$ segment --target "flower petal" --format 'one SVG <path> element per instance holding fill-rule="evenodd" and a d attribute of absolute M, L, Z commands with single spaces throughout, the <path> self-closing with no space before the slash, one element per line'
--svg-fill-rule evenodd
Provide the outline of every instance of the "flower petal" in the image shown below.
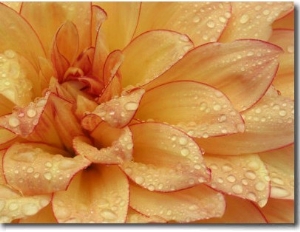
<path fill-rule="evenodd" d="M 226 203 L 226 207 L 225 212 L 223 216 L 219 218 L 213 218 L 205 220 L 199 221 L 199 223 L 210 224 L 222 223 L 229 224 L 233 223 L 237 224 L 242 223 L 248 223 L 246 224 L 253 223 L 266 223 L 266 220 L 261 212 L 260 212 L 259 208 L 249 201 L 244 199 L 233 197 L 235 196 L 224 195 L 224 196 Z"/>
<path fill-rule="evenodd" d="M 19 220 L 19 223 L 49 223 L 47 224 L 57 223 L 57 222 L 54 216 L 51 204 L 48 204 L 47 206 L 40 210 L 37 214 L 30 216 L 25 217 Z"/>
<path fill-rule="evenodd" d="M 6 152 L 3 159 L 3 167 L 5 178 L 8 184 L 24 194 L 31 195 L 53 193 L 51 192 L 65 190 L 73 176 L 80 170 L 88 166 L 90 162 L 82 156 L 77 156 L 73 158 L 69 158 L 62 156 L 65 152 L 53 147 L 42 144 L 34 143 L 18 143 L 11 145 Z"/>
<path fill-rule="evenodd" d="M 130 206 L 139 212 L 147 216 L 153 216 L 160 217 L 168 221 L 185 222 L 185 223 L 202 219 L 214 217 L 221 217 L 225 210 L 225 201 L 223 195 L 204 185 L 200 185 L 184 190 L 169 193 L 153 192 L 147 190 L 136 185 L 132 184 L 130 187 Z"/>
<path fill-rule="evenodd" d="M 88 159 L 93 163 L 108 164 L 120 164 L 124 162 L 132 159 L 132 149 L 133 145 L 130 131 L 128 128 L 124 128 L 121 135 L 118 140 L 114 141 L 110 147 L 103 147 L 99 149 L 92 145 L 91 141 L 87 138 L 83 136 L 77 137 L 74 138 L 73 143 L 74 149 L 76 153 L 86 157 Z"/>
<path fill-rule="evenodd" d="M 95 123 L 91 122 L 95 120 L 95 116 L 98 117 L 98 122 L 103 121 L 107 122 L 111 126 L 120 128 L 126 126 L 130 121 L 133 117 L 138 107 L 140 99 L 144 93 L 144 89 L 136 89 L 128 93 L 124 93 L 121 97 L 115 98 L 107 102 L 105 102 L 96 107 L 96 109 L 85 117 L 82 119 L 82 124 L 85 129 L 95 129 Z"/>
<path fill-rule="evenodd" d="M 260 158 L 266 166 L 270 174 L 271 182 L 271 191 L 270 198 L 289 199 L 294 199 L 294 145 L 291 145 L 284 148 L 272 151 L 259 154 Z"/>
<path fill-rule="evenodd" d="M 295 16 L 294 11 L 296 10 L 293 10 L 283 17 L 275 21 L 272 26 L 274 30 L 275 29 L 289 29 L 294 30 L 295 26 Z"/>
<path fill-rule="evenodd" d="M 168 192 L 190 187 L 208 180 L 211 177 L 209 171 L 203 163 L 202 152 L 192 139 L 184 133 L 167 125 L 159 123 L 141 123 L 130 126 L 133 137 L 133 161 L 124 162 L 120 166 L 129 177 L 132 180 L 139 185 L 152 191 L 159 191 Z"/>
<path fill-rule="evenodd" d="M 291 200 L 273 199 L 269 199 L 268 203 L 265 207 L 260 209 L 261 211 L 264 215 L 269 223 L 295 223 L 295 202 Z"/>
<path fill-rule="evenodd" d="M 38 37 L 32 29 L 30 25 L 15 11 L 6 6 L 1 3 L 0 6 L 0 13 L 1 17 L 0 32 L 1 35 L 0 40 L 0 51 L 4 51 L 10 49 L 16 52 L 25 58 L 33 64 L 36 69 L 38 66 L 38 57 L 45 57 L 45 53 Z"/>
<path fill-rule="evenodd" d="M 149 90 L 143 96 L 136 114 L 135 118 L 142 120 L 153 120 L 156 122 L 165 122 L 183 130 L 191 136 L 200 138 L 235 133 L 244 131 L 244 123 L 242 118 L 238 112 L 233 107 L 230 102 L 224 94 L 216 89 L 207 85 L 198 82 L 190 81 L 178 81 L 168 83 Z"/>
<path fill-rule="evenodd" d="M 203 139 L 196 139 L 198 144 L 209 154 L 232 155 L 255 153 L 276 149 L 293 143 L 294 139 L 294 101 L 291 100 L 279 95 L 273 96 L 266 94 L 258 103 L 248 110 L 242 113 L 245 123 L 245 132 L 243 133 L 230 135 L 226 136 Z"/>
<path fill-rule="evenodd" d="M 4 4 L 15 10 L 16 12 L 20 12 L 21 6 L 22 6 L 22 2 L 16 2 L 12 1 L 14 2 L 3 2 L 3 4 Z"/>
<path fill-rule="evenodd" d="M 6 181 L 4 175 L 3 168 L 3 164 L 2 160 L 3 162 L 3 157 L 6 151 L 4 150 L 0 150 L 0 161 L 1 159 L 0 166 L 0 184 L 3 185 L 1 184 L 6 184 Z"/>
<path fill-rule="evenodd" d="M 228 19 L 228 15 L 230 16 L 231 7 L 229 3 L 211 2 L 171 2 L 164 3 L 160 2 L 143 2 L 142 4 L 138 27 L 135 34 L 137 35 L 148 30 L 161 29 L 173 30 L 189 36 L 196 45 L 203 44 L 209 42 L 216 42 L 227 24 Z"/>
<path fill-rule="evenodd" d="M 168 69 L 193 47 L 193 45 L 189 38 L 185 35 L 171 31 L 157 30 L 147 32 L 135 38 L 123 51 L 125 59 L 120 69 L 122 76 L 122 83 L 123 87 L 141 85 L 146 83 L 157 77 Z M 133 65 L 132 62 L 138 60 L 139 64 Z"/>
<path fill-rule="evenodd" d="M 140 2 L 100 2 L 102 3 L 93 2 L 93 5 L 97 5 L 101 7 L 107 13 L 108 17 L 106 21 L 103 24 L 100 29 L 105 37 L 104 38 L 110 51 L 118 49 L 123 49 L 131 40 L 135 31 L 139 16 L 140 8 Z"/>
<path fill-rule="evenodd" d="M 277 19 L 288 13 L 293 10 L 294 4 L 291 2 L 275 2 L 271 3 L 263 2 L 232 2 L 232 12 L 230 20 L 220 39 L 221 42 L 226 42 L 233 41 L 238 39 L 242 39 L 253 38 L 263 40 L 268 40 L 272 32 L 272 23 Z"/>
<path fill-rule="evenodd" d="M 94 5 L 92 5 L 92 15 L 91 28 L 91 32 L 92 46 L 95 46 L 98 34 L 98 32 L 100 28 L 103 23 L 107 18 L 107 14 L 103 9 L 98 6 Z"/>
<path fill-rule="evenodd" d="M 0 223 L 8 223 L 15 219 L 21 218 L 33 215 L 43 208 L 48 205 L 51 199 L 51 195 L 24 196 L 9 187 L 4 185 L 0 185 Z"/>
<path fill-rule="evenodd" d="M 12 140 L 17 137 L 17 135 L 13 133 L 6 129 L 0 127 L 0 144 L 3 144 Z"/>
<path fill-rule="evenodd" d="M 167 82 L 178 80 L 189 80 L 201 82 L 213 86 L 223 92 L 230 100 L 238 111 L 245 110 L 258 101 L 266 91 L 270 85 L 277 70 L 278 64 L 276 59 L 281 51 L 281 49 L 274 45 L 262 41 L 250 40 L 241 40 L 230 43 L 223 44 L 219 43 L 210 43 L 196 48 L 187 53 L 184 57 L 163 74 L 145 86 L 145 88 L 149 89 Z"/>
<path fill-rule="evenodd" d="M 125 175 L 117 166 L 108 166 L 96 165 L 77 174 L 72 181 L 69 187 L 66 191 L 58 192 L 54 194 L 52 203 L 55 217 L 60 223 L 64 222 L 75 223 L 125 223 L 128 208 L 129 196 L 129 190 L 128 181 Z"/>
<path fill-rule="evenodd" d="M 281 47 L 285 52 L 279 56 L 280 65 L 278 71 L 274 80 L 272 84 L 280 91 L 282 95 L 290 98 L 294 100 L 294 78 L 295 80 L 294 73 L 294 31 L 288 30 L 274 30 L 271 37 L 269 41 Z"/>
<path fill-rule="evenodd" d="M 270 191 L 269 181 L 270 181 L 269 175 L 264 163 L 260 160 L 258 155 L 229 156 L 221 156 L 205 155 L 204 159 L 207 166 L 211 169 L 212 177 L 210 184 L 211 186 L 219 191 L 242 198 L 251 200 L 258 203 L 261 208 L 266 204 L 269 197 Z"/>
<path fill-rule="evenodd" d="M 29 22 L 40 37 L 46 52 L 49 56 L 50 51 L 53 39 L 54 36 L 60 26 L 67 21 L 73 22 L 78 30 L 79 40 L 80 42 L 78 51 L 81 52 L 86 48 L 90 46 L 91 41 L 90 40 L 91 32 L 90 34 L 91 18 L 91 3 L 85 2 L 24 2 L 22 6 L 21 15 Z M 67 48 L 70 44 L 65 44 Z"/>
<path fill-rule="evenodd" d="M 164 220 L 159 217 L 154 217 L 156 216 L 150 217 L 146 216 L 138 212 L 130 207 L 129 207 L 126 220 L 126 223 L 161 223 L 165 222 Z"/>

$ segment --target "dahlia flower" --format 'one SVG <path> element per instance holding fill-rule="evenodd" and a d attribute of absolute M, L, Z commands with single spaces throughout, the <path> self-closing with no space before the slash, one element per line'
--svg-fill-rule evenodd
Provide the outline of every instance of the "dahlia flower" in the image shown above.
<path fill-rule="evenodd" d="M 40 2 L 11 3 L 0 3 L 0 103 L 0 222 L 5 223 L 194 223 L 294 223 L 294 8 L 292 2 L 168 2 L 164 3 L 154 2 L 95 2 Z"/>

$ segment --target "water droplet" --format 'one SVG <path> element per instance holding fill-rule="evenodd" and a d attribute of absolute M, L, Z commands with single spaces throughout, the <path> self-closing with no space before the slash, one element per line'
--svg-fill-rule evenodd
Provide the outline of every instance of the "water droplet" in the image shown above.
<path fill-rule="evenodd" d="M 244 174 L 246 178 L 251 179 L 249 180 L 254 180 L 256 178 L 256 174 L 252 171 L 246 171 L 246 173 Z"/>
<path fill-rule="evenodd" d="M 189 210 L 194 211 L 199 209 L 199 206 L 195 205 L 190 205 L 188 208 Z"/>
<path fill-rule="evenodd" d="M 50 180 L 52 179 L 52 174 L 49 172 L 45 172 L 47 173 L 43 173 L 45 174 L 43 175 L 45 179 Z"/>
<path fill-rule="evenodd" d="M 20 123 L 19 119 L 13 116 L 9 118 L 8 122 L 10 126 L 14 128 L 20 125 Z"/>
<path fill-rule="evenodd" d="M 37 213 L 39 209 L 37 205 L 33 203 L 28 203 L 22 206 L 22 212 L 27 216 L 33 215 Z"/>
<path fill-rule="evenodd" d="M 277 177 L 275 177 L 271 179 L 273 183 L 274 182 L 276 184 L 283 185 L 284 183 L 282 179 Z"/>
<path fill-rule="evenodd" d="M 217 180 L 218 183 L 223 183 L 224 181 L 220 176 Z"/>
<path fill-rule="evenodd" d="M 199 170 L 201 169 L 201 165 L 197 164 L 195 164 L 194 167 L 194 169 Z"/>
<path fill-rule="evenodd" d="M 225 122 L 227 120 L 227 116 L 223 114 L 219 116 L 218 119 L 219 122 Z"/>
<path fill-rule="evenodd" d="M 190 153 L 189 149 L 185 148 L 184 147 L 181 151 L 181 155 L 184 156 L 190 155 L 188 154 Z"/>
<path fill-rule="evenodd" d="M 36 116 L 37 114 L 36 110 L 32 109 L 28 109 L 26 113 L 28 117 L 32 118 Z"/>
<path fill-rule="evenodd" d="M 206 133 L 203 133 L 202 138 L 208 138 L 210 136 Z"/>
<path fill-rule="evenodd" d="M 106 209 L 107 210 L 102 210 L 101 213 L 100 213 L 103 218 L 107 220 L 113 220 L 117 218 L 117 216 L 112 210 Z"/>
<path fill-rule="evenodd" d="M 246 194 L 246 198 L 252 201 L 256 201 L 257 199 L 256 195 L 254 193 L 250 192 Z"/>
<path fill-rule="evenodd" d="M 240 19 L 240 23 L 243 24 L 247 23 L 249 20 L 249 16 L 247 14 L 243 14 L 245 15 L 242 15 Z"/>
<path fill-rule="evenodd" d="M 283 117 L 287 115 L 287 112 L 284 110 L 280 110 L 279 113 L 279 115 Z"/>
<path fill-rule="evenodd" d="M 259 182 L 255 184 L 255 189 L 259 191 L 263 191 L 266 187 L 265 183 L 261 182 Z"/>
<path fill-rule="evenodd" d="M 221 110 L 222 107 L 218 104 L 215 104 L 213 107 L 214 110 L 217 111 Z"/>
<path fill-rule="evenodd" d="M 145 183 L 144 182 L 144 178 L 142 176 L 138 176 L 135 178 L 135 182 L 140 185 L 141 184 Z"/>
<path fill-rule="evenodd" d="M 291 45 L 287 47 L 287 51 L 290 53 L 294 53 L 294 45 Z"/>
<path fill-rule="evenodd" d="M 46 162 L 45 165 L 46 167 L 51 168 L 52 166 L 53 165 L 49 162 Z"/>
<path fill-rule="evenodd" d="M 247 164 L 247 165 L 250 169 L 254 170 L 258 170 L 260 166 L 256 161 L 252 161 Z"/>
<path fill-rule="evenodd" d="M 238 184 L 236 184 L 232 186 L 232 191 L 237 194 L 241 194 L 243 191 L 243 187 L 240 185 Z"/>
<path fill-rule="evenodd" d="M 61 161 L 58 166 L 59 168 L 64 170 L 71 169 L 75 167 L 76 167 L 76 162 L 74 160 L 70 159 L 65 159 Z"/>
<path fill-rule="evenodd" d="M 12 211 L 16 210 L 20 207 L 19 206 L 18 204 L 13 202 L 14 203 L 10 203 L 9 206 L 9 210 Z"/>
<path fill-rule="evenodd" d="M 183 137 L 179 138 L 179 144 L 182 145 L 186 145 L 188 141 L 187 138 Z"/>
<path fill-rule="evenodd" d="M 155 186 L 153 185 L 149 185 L 148 188 L 149 191 L 154 191 L 155 190 Z"/>
<path fill-rule="evenodd" d="M 263 12 L 263 16 L 264 14 L 265 16 L 269 14 L 271 12 L 268 10 L 264 10 Z"/>
<path fill-rule="evenodd" d="M 33 173 L 34 171 L 35 170 L 31 167 L 30 166 L 27 170 L 27 173 Z"/>
<path fill-rule="evenodd" d="M 222 170 L 225 172 L 228 172 L 232 170 L 232 169 L 231 165 L 227 164 L 226 164 L 222 166 Z"/>
<path fill-rule="evenodd" d="M 280 187 L 272 187 L 271 190 L 271 197 L 276 198 L 285 198 L 285 197 L 289 196 L 290 193 L 287 190 Z"/>
<path fill-rule="evenodd" d="M 232 183 L 236 181 L 236 178 L 232 175 L 228 175 L 230 176 L 226 176 L 228 177 L 226 178 L 228 182 Z"/>
<path fill-rule="evenodd" d="M 129 102 L 125 104 L 125 109 L 129 111 L 133 111 L 137 109 L 138 108 L 138 104 L 134 102 Z"/>
<path fill-rule="evenodd" d="M 194 23 L 198 23 L 200 20 L 200 18 L 197 14 L 195 17 L 194 15 L 193 21 Z"/>
<path fill-rule="evenodd" d="M 225 23 L 226 22 L 226 18 L 225 18 L 221 16 L 220 18 L 219 16 L 219 20 L 221 23 Z"/>
<path fill-rule="evenodd" d="M 206 25 L 208 26 L 206 27 L 213 28 L 215 27 L 215 25 L 214 21 L 210 20 L 209 20 Z"/>

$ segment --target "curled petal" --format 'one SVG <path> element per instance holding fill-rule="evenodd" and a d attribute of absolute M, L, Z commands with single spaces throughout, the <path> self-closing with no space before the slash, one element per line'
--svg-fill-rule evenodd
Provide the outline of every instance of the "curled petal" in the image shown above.
<path fill-rule="evenodd" d="M 227 24 L 229 16 L 230 18 L 231 7 L 229 3 L 221 2 L 223 3 L 217 2 L 170 2 L 166 3 L 158 2 L 143 2 L 142 4 L 138 27 L 135 34 L 137 35 L 145 31 L 156 29 L 164 29 L 177 31 L 183 34 L 187 34 L 197 46 L 204 43 L 217 41 Z"/>
<path fill-rule="evenodd" d="M 7 186 L 1 184 L 0 187 L 0 223 L 9 223 L 16 219 L 34 215 L 40 211 L 43 208 L 48 205 L 51 199 L 51 195 L 24 196 Z"/>
<path fill-rule="evenodd" d="M 262 152 L 283 147 L 293 143 L 294 139 L 294 101 L 291 100 L 279 95 L 273 96 L 266 94 L 258 103 L 248 110 L 242 113 L 245 123 L 245 132 L 240 134 L 236 134 L 225 136 L 218 138 L 217 137 L 204 139 L 197 139 L 197 143 L 208 153 L 212 154 L 233 155 Z"/>
<path fill-rule="evenodd" d="M 270 182 L 269 174 L 264 164 L 257 155 L 229 156 L 219 156 L 205 155 L 205 161 L 207 165 L 211 170 L 212 178 L 210 184 L 212 187 L 220 191 L 256 202 L 262 207 L 266 204 L 269 197 L 270 191 L 269 180 Z"/>
<path fill-rule="evenodd" d="M 232 12 L 231 17 L 226 28 L 221 36 L 220 41 L 223 42 L 233 41 L 237 39 L 253 38 L 263 40 L 268 40 L 272 32 L 272 24 L 275 20 L 292 11 L 294 7 L 292 2 L 275 2 L 271 3 L 263 2 L 260 3 L 256 2 L 232 2 Z"/>
<path fill-rule="evenodd" d="M 275 21 L 272 25 L 273 29 L 289 29 L 294 30 L 295 26 L 295 8 L 294 10 L 288 13 L 288 14 L 281 18 Z"/>
<path fill-rule="evenodd" d="M 291 145 L 284 148 L 258 154 L 266 166 L 270 174 L 271 184 L 271 191 L 270 198 L 289 199 L 294 199 L 294 145 Z"/>
<path fill-rule="evenodd" d="M 147 216 L 156 216 L 168 221 L 184 222 L 185 223 L 193 221 L 215 217 L 221 217 L 225 210 L 225 201 L 223 195 L 204 185 L 200 185 L 184 190 L 169 193 L 153 192 L 132 184 L 130 187 L 130 206 L 137 211 Z"/>
<path fill-rule="evenodd" d="M 153 217 L 149 217 L 142 214 L 138 212 L 130 207 L 129 207 L 126 220 L 126 223 L 162 223 L 166 221 L 162 219 L 162 218 L 154 216 Z"/>
<path fill-rule="evenodd" d="M 265 93 L 269 87 L 277 70 L 278 64 L 277 58 L 281 50 L 279 47 L 262 41 L 254 40 L 241 40 L 230 43 L 211 43 L 200 46 L 188 52 L 185 56 L 159 77 L 155 79 L 145 86 L 146 90 L 168 82 L 178 80 L 189 80 L 201 82 L 213 86 L 221 91 L 230 99 L 236 110 L 241 111 L 247 109 L 259 100 Z"/>
<path fill-rule="evenodd" d="M 115 98 L 107 102 L 105 102 L 96 107 L 96 109 L 84 118 L 82 122 L 84 128 L 88 128 L 84 124 L 90 125 L 89 121 L 94 119 L 96 115 L 99 119 L 98 120 L 107 122 L 110 126 L 115 127 L 119 127 L 117 128 L 123 127 L 128 124 L 133 117 L 139 105 L 140 100 L 145 91 L 142 89 L 136 89 L 128 93 L 124 93 L 121 97 Z"/>
<path fill-rule="evenodd" d="M 203 163 L 202 152 L 192 139 L 184 133 L 167 125 L 159 123 L 141 123 L 130 126 L 133 137 L 133 161 L 124 162 L 120 166 L 130 178 L 139 185 L 152 191 L 161 191 L 165 192 L 177 190 L 193 186 L 206 181 L 211 177 L 209 171 Z"/>
<path fill-rule="evenodd" d="M 79 173 L 75 176 L 67 190 L 55 193 L 52 202 L 54 214 L 58 222 L 79 223 L 125 223 L 128 208 L 129 196 L 129 190 L 128 181 L 125 174 L 116 166 L 95 165 L 90 167 L 90 168 Z"/>
<path fill-rule="evenodd" d="M 233 107 L 231 103 L 223 93 L 209 86 L 198 82 L 190 81 L 178 81 L 168 83 L 149 90 L 143 96 L 136 114 L 135 118 L 142 120 L 153 120 L 156 122 L 166 122 L 183 130 L 191 136 L 200 138 L 235 133 L 244 131 L 244 123 L 242 118 L 238 112 Z"/>
<path fill-rule="evenodd" d="M 189 50 L 193 48 L 193 44 L 187 36 L 173 31 L 156 30 L 154 31 L 149 31 L 139 36 L 133 40 L 131 42 L 123 51 L 125 59 L 119 71 L 122 73 L 122 87 L 141 85 L 147 83 L 161 74 L 168 69 L 182 57 Z M 139 64 L 132 65 L 132 60 L 138 60 Z"/>
<path fill-rule="evenodd" d="M 210 224 L 222 223 L 224 224 L 233 223 L 237 224 L 244 223 L 250 224 L 251 223 L 267 223 L 266 219 L 257 206 L 250 201 L 245 199 L 237 198 L 234 196 L 224 195 L 224 196 L 226 203 L 226 207 L 225 212 L 223 216 L 219 218 L 213 218 L 199 221 L 199 223 Z"/>
<path fill-rule="evenodd" d="M 107 14 L 103 9 L 98 6 L 94 5 L 92 5 L 92 15 L 91 28 L 91 32 L 92 46 L 95 46 L 97 38 L 98 33 L 100 28 L 103 23 L 107 18 Z"/>
<path fill-rule="evenodd" d="M 111 164 L 120 164 L 124 162 L 132 159 L 132 149 L 133 145 L 132 142 L 131 133 L 128 128 L 124 128 L 122 133 L 118 140 L 114 141 L 110 147 L 106 147 L 98 149 L 98 148 L 93 146 L 88 138 L 82 136 L 80 137 L 75 137 L 73 141 L 73 146 L 76 153 L 84 156 L 92 162 L 94 163 Z"/>
<path fill-rule="evenodd" d="M 80 170 L 88 166 L 90 162 L 82 156 L 77 156 L 73 158 L 68 158 L 59 154 L 64 154 L 64 152 L 56 148 L 42 144 L 34 143 L 17 143 L 9 147 L 3 158 L 3 170 L 7 183 L 24 194 L 31 195 L 51 193 L 57 191 L 65 190 L 73 176 Z"/>

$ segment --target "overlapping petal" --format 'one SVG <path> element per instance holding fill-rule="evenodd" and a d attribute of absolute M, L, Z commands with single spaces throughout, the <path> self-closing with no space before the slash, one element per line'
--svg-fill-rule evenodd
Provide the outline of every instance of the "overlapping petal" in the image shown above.
<path fill-rule="evenodd" d="M 225 201 L 223 195 L 204 185 L 200 185 L 184 190 L 169 193 L 151 192 L 136 185 L 130 185 L 130 206 L 137 211 L 147 216 L 153 216 L 160 217 L 168 221 L 173 221 L 185 223 L 202 219 L 214 217 L 221 217 L 225 210 Z"/>
<path fill-rule="evenodd" d="M 166 221 L 159 217 L 154 217 L 156 216 L 150 217 L 146 216 L 138 212 L 130 207 L 129 207 L 126 220 L 126 223 L 162 223 L 166 222 Z"/>
<path fill-rule="evenodd" d="M 273 29 L 289 29 L 294 30 L 295 26 L 295 10 L 293 10 L 283 17 L 275 21 L 272 25 Z"/>
<path fill-rule="evenodd" d="M 66 189 L 70 181 L 75 174 L 82 169 L 88 166 L 91 162 L 82 156 L 77 156 L 73 158 L 64 157 L 66 152 L 59 149 L 42 144 L 34 143 L 16 143 L 9 147 L 5 153 L 3 159 L 3 169 L 6 181 L 11 186 L 18 190 L 22 193 L 28 195 L 32 195 L 45 194 Z"/>
<path fill-rule="evenodd" d="M 189 80 L 201 82 L 213 86 L 223 92 L 230 100 L 233 104 L 236 110 L 246 110 L 260 99 L 265 93 L 272 81 L 277 70 L 278 64 L 277 58 L 281 51 L 279 47 L 262 41 L 254 40 L 240 40 L 224 44 L 218 43 L 211 43 L 197 47 L 189 52 L 179 61 L 163 74 L 145 86 L 145 88 L 149 89 L 167 82 L 178 80 Z"/>
<path fill-rule="evenodd" d="M 159 123 L 141 123 L 130 126 L 133 138 L 133 161 L 124 162 L 120 166 L 130 178 L 139 185 L 152 191 L 160 191 L 164 192 L 173 191 L 193 186 L 206 181 L 210 178 L 210 174 L 203 161 L 202 152 L 192 139 L 186 134 L 170 126 Z"/>
<path fill-rule="evenodd" d="M 42 208 L 39 212 L 34 215 L 25 217 L 20 219 L 19 222 L 20 223 L 40 223 L 57 223 L 57 222 L 54 216 L 51 204 L 48 204 L 46 207 Z"/>
<path fill-rule="evenodd" d="M 78 223 L 82 222 L 87 223 L 125 223 L 128 208 L 129 196 L 129 190 L 128 181 L 124 173 L 116 166 L 94 165 L 79 173 L 75 176 L 67 190 L 55 193 L 52 201 L 54 214 L 58 222 Z"/>
<path fill-rule="evenodd" d="M 231 103 L 223 93 L 212 87 L 198 82 L 190 81 L 176 81 L 156 87 L 146 92 L 143 96 L 138 109 L 134 118 L 145 121 L 152 120 L 156 122 L 165 122 L 175 126 L 181 129 L 193 137 L 204 138 L 240 132 L 244 132 L 244 123 L 242 117 L 234 108 Z"/>

